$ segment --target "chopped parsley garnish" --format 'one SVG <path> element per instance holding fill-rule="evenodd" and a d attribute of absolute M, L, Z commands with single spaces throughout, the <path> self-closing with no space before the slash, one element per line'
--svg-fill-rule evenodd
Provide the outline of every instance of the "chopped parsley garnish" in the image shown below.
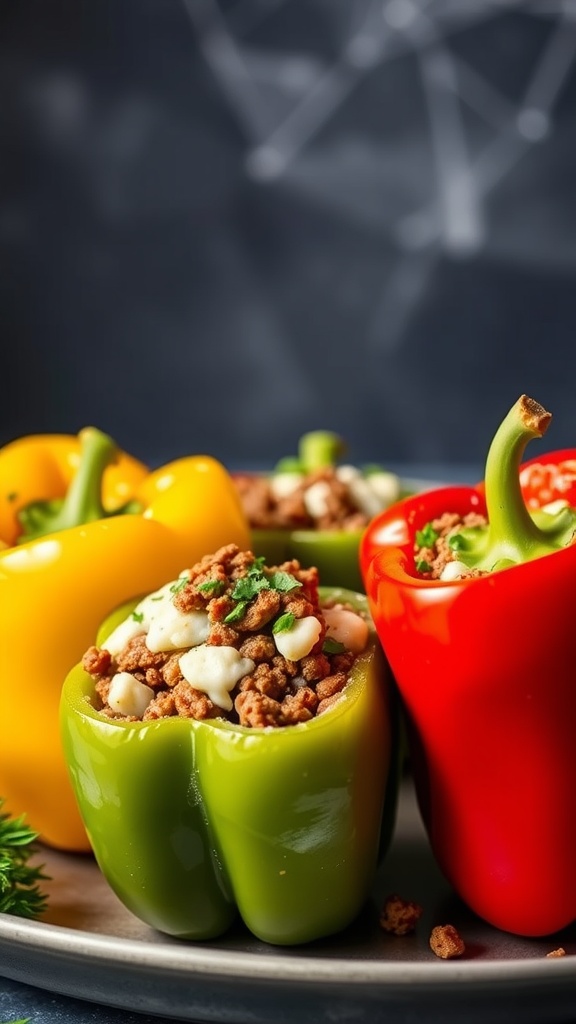
<path fill-rule="evenodd" d="M 295 621 L 295 617 L 293 613 L 288 612 L 283 614 L 276 619 L 272 627 L 272 631 L 274 634 L 282 632 L 287 632 L 291 630 Z"/>
<path fill-rule="evenodd" d="M 294 589 L 302 587 L 302 585 L 294 576 L 289 573 L 281 571 L 276 571 L 268 577 L 271 588 L 280 592 L 287 593 Z"/>
<path fill-rule="evenodd" d="M 231 592 L 231 597 L 235 600 L 250 600 L 254 597 L 261 591 L 265 589 L 270 589 L 270 583 L 260 570 L 258 572 L 241 578 L 236 581 L 234 587 Z"/>
<path fill-rule="evenodd" d="M 255 597 L 260 591 L 272 589 L 282 593 L 287 593 L 303 585 L 290 573 L 279 570 L 266 575 L 259 566 L 255 563 L 248 572 L 246 576 L 242 577 L 236 581 L 230 595 L 234 600 L 243 601 L 248 601 Z"/>
<path fill-rule="evenodd" d="M 345 645 L 331 637 L 326 637 L 323 643 L 322 650 L 324 653 L 332 655 L 341 653 L 345 651 Z"/>
<path fill-rule="evenodd" d="M 240 620 L 244 617 L 247 604 L 250 603 L 246 600 L 240 600 L 236 605 L 223 619 L 224 623 L 232 623 Z"/>
<path fill-rule="evenodd" d="M 223 580 L 213 579 L 198 585 L 197 589 L 203 593 L 215 595 L 221 594 L 224 588 L 224 584 Z"/>
<path fill-rule="evenodd" d="M 172 584 L 169 589 L 172 594 L 178 594 L 188 583 L 190 579 L 186 576 L 181 578 L 177 581 Z"/>
<path fill-rule="evenodd" d="M 421 573 L 431 572 L 432 568 L 430 564 L 424 559 L 420 559 L 416 561 L 416 570 Z"/>
<path fill-rule="evenodd" d="M 448 537 L 448 544 L 451 550 L 455 552 L 458 552 L 465 548 L 466 544 L 464 537 L 460 533 L 456 532 Z"/>
<path fill-rule="evenodd" d="M 259 556 L 249 568 L 246 575 L 236 580 L 229 596 L 239 603 L 226 615 L 223 621 L 227 623 L 238 621 L 244 616 L 246 605 L 261 592 L 267 590 L 274 590 L 281 593 L 287 593 L 303 585 L 291 574 L 280 570 L 267 573 L 263 571 L 264 556 Z M 197 589 L 202 589 L 207 585 L 205 584 Z"/>
<path fill-rule="evenodd" d="M 133 611 L 131 615 L 131 617 L 134 621 L 138 623 L 142 623 L 144 619 L 144 613 L 142 612 Z"/>
<path fill-rule="evenodd" d="M 431 522 L 429 522 L 420 530 L 416 531 L 415 537 L 416 545 L 420 547 L 432 548 L 437 540 L 439 535 L 433 527 Z"/>

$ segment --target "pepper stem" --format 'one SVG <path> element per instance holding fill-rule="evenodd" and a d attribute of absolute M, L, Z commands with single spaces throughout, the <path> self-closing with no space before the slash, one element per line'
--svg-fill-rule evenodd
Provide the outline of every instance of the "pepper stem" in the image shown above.
<path fill-rule="evenodd" d="M 116 460 L 118 452 L 115 442 L 107 435 L 93 427 L 86 427 L 78 434 L 81 446 L 79 466 L 64 498 L 31 503 L 20 511 L 20 521 L 22 525 L 22 533 L 17 540 L 21 543 L 52 533 L 101 519 L 108 515 L 102 503 L 102 481 L 105 469 Z"/>
<path fill-rule="evenodd" d="M 520 467 L 526 446 L 531 439 L 544 436 L 552 417 L 538 402 L 523 394 L 506 416 L 495 435 L 488 453 L 485 474 L 485 491 L 488 520 L 488 529 L 474 528 L 461 531 L 462 547 L 458 546 L 458 555 L 466 564 L 490 571 L 533 559 L 562 547 L 571 541 L 576 529 L 576 512 L 566 507 L 556 514 L 541 513 L 537 523 L 526 507 L 520 483 Z"/>
<path fill-rule="evenodd" d="M 333 467 L 344 452 L 346 446 L 338 434 L 328 431 L 314 431 L 303 435 L 299 443 L 299 459 L 306 473 L 319 469 Z"/>

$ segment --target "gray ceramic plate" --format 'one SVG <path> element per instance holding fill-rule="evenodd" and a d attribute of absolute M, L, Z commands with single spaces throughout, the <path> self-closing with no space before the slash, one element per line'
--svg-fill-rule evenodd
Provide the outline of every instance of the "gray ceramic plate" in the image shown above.
<path fill-rule="evenodd" d="M 302 1021 L 317 1024 L 406 1024 L 413 1021 L 459 1021 L 474 1024 L 520 1021 L 524 1024 L 554 1024 L 576 1019 L 576 928 L 547 940 L 521 940 L 484 926 L 462 906 L 436 868 L 420 822 L 409 779 L 402 786 L 396 837 L 375 885 L 373 897 L 361 919 L 347 932 L 331 940 L 296 949 L 280 950 L 258 942 L 240 928 L 210 944 L 183 944 L 158 935 L 140 923 L 122 907 L 103 880 L 92 858 L 41 851 L 49 875 L 49 909 L 42 922 L 29 922 L 0 914 L 0 975 L 62 994 L 132 1011 L 159 1015 L 176 1020 L 244 1024 L 295 1024 Z M 425 910 L 415 934 L 400 939 L 388 935 L 378 927 L 378 909 L 384 897 L 392 890 L 421 903 Z M 466 943 L 467 954 L 460 960 L 440 961 L 430 951 L 428 939 L 432 925 L 450 922 L 458 927 Z M 547 959 L 546 953 L 562 945 L 567 956 Z"/>

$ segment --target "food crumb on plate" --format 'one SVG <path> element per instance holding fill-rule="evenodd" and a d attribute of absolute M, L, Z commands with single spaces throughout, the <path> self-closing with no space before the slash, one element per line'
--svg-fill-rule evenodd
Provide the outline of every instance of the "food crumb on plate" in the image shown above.
<path fill-rule="evenodd" d="M 386 899 L 380 912 L 379 921 L 382 928 L 387 932 L 398 936 L 402 936 L 414 931 L 418 922 L 424 910 L 418 903 L 404 899 L 396 894 L 391 894 Z"/>
<path fill-rule="evenodd" d="M 455 927 L 449 924 L 433 927 L 430 937 L 430 947 L 436 956 L 443 959 L 449 959 L 461 956 L 465 951 L 465 945 L 463 940 Z"/>

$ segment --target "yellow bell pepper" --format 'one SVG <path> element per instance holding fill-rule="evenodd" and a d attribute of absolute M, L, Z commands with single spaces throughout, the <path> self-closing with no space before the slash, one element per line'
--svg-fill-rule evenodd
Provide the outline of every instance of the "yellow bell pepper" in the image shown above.
<path fill-rule="evenodd" d="M 71 852 L 90 849 L 71 788 L 61 747 L 58 717 L 60 693 L 65 676 L 92 641 L 101 620 L 117 605 L 135 595 L 151 591 L 222 543 L 235 542 L 243 549 L 249 547 L 249 533 L 236 491 L 223 465 L 209 456 L 182 457 L 150 473 L 142 463 L 119 451 L 109 437 L 94 428 L 85 428 L 79 436 L 49 435 L 18 439 L 0 450 L 0 540 L 4 546 L 0 550 L 0 792 L 9 813 L 22 814 L 45 843 Z"/>

